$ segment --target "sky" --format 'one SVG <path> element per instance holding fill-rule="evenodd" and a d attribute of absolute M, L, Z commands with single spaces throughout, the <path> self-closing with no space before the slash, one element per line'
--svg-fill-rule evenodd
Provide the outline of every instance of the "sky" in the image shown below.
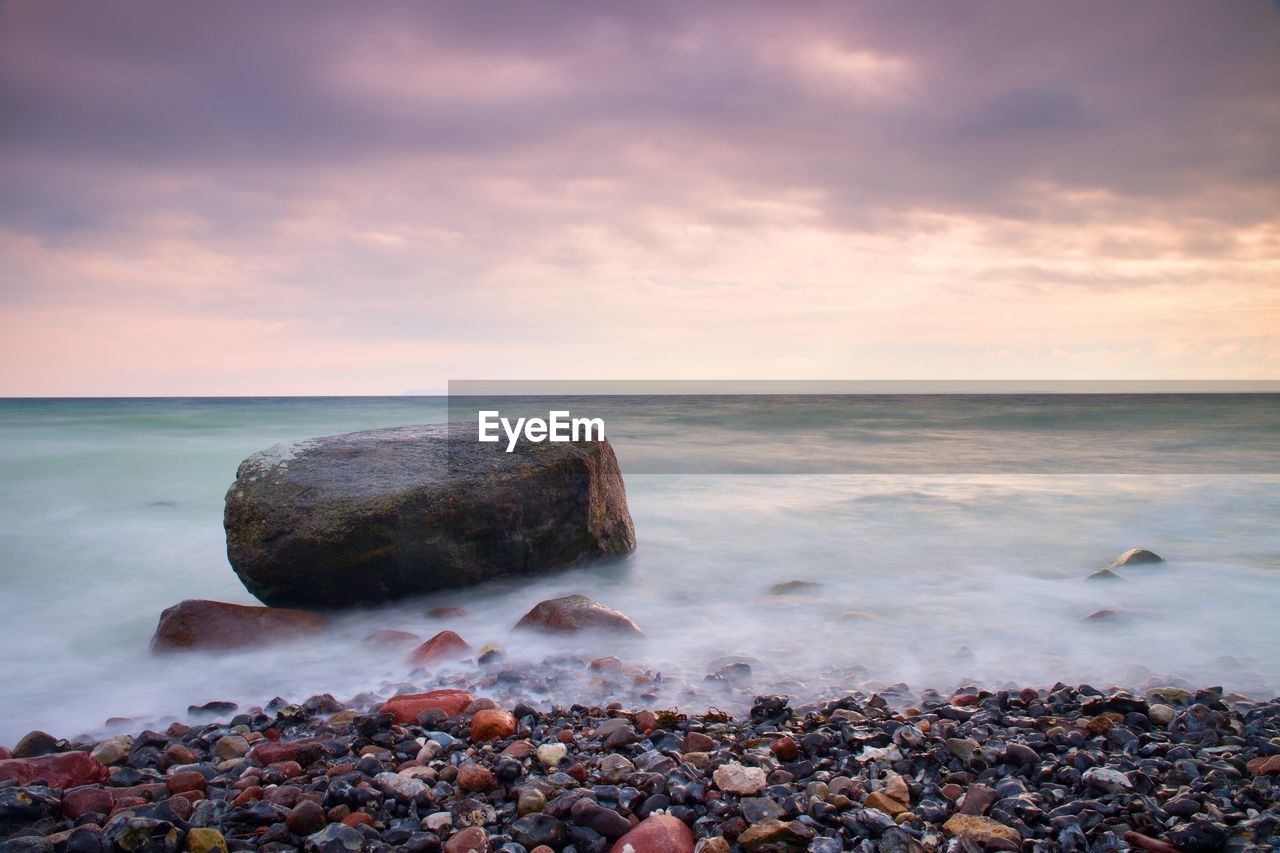
<path fill-rule="evenodd" d="M 1081 2 L 599 2 L 274 2 L 160 3 L 0 0 L 0 394 L 23 396 L 386 394 L 442 390 L 453 379 L 1280 379 L 1280 7 L 1272 0 L 1085 0 Z"/>

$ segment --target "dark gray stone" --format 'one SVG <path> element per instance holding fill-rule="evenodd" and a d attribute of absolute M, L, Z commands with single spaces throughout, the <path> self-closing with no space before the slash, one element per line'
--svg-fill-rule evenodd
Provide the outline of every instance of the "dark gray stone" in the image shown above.
<path fill-rule="evenodd" d="M 386 600 L 477 583 L 500 577 L 541 573 L 634 550 L 635 535 L 616 458 L 608 442 L 521 443 L 509 454 L 503 444 L 479 444 L 472 424 L 403 427 L 346 434 L 278 445 L 244 460 L 227 495 L 224 518 L 230 563 L 248 590 L 267 605 L 335 607 Z"/>

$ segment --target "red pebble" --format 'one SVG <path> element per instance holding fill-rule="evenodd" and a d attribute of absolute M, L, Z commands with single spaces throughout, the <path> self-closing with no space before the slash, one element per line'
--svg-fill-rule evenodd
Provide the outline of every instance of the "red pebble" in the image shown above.
<path fill-rule="evenodd" d="M 288 779 L 292 779 L 302 775 L 303 770 L 300 764 L 296 761 L 281 761 L 269 765 L 269 769 L 279 772 Z"/>
<path fill-rule="evenodd" d="M 585 783 L 587 776 L 587 770 L 585 766 L 580 763 L 576 763 L 566 768 L 565 772 L 580 783 Z"/>
<path fill-rule="evenodd" d="M 205 778 L 202 774 L 196 771 L 183 771 L 172 775 L 165 783 L 169 794 L 176 794 L 191 791 L 204 791 L 207 785 Z"/>
<path fill-rule="evenodd" d="M 634 853 L 693 853 L 695 842 L 692 830 L 679 819 L 667 814 L 653 814 L 640 822 L 637 826 L 617 840 L 611 849 L 615 853 L 621 853 L 629 848 Z"/>
<path fill-rule="evenodd" d="M 773 742 L 771 749 L 774 754 L 781 760 L 785 762 L 795 761 L 799 753 L 799 746 L 795 739 L 788 735 Z"/>
<path fill-rule="evenodd" d="M 61 808 L 64 815 L 74 821 L 86 813 L 95 812 L 106 815 L 111 813 L 114 804 L 111 793 L 103 788 L 91 787 L 78 787 L 65 792 L 61 801 Z"/>
<path fill-rule="evenodd" d="M 441 661 L 455 660 L 467 656 L 472 647 L 459 635 L 455 632 L 446 630 L 438 633 L 413 651 L 407 660 L 411 665 L 424 666 Z"/>
<path fill-rule="evenodd" d="M 513 714 L 507 711 L 492 709 L 484 709 L 476 712 L 472 720 L 470 731 L 471 738 L 474 743 L 479 743 L 493 740 L 504 739 L 514 734 L 517 729 L 517 722 Z"/>
<path fill-rule="evenodd" d="M 459 767 L 456 780 L 458 787 L 464 791 L 473 793 L 486 791 L 493 785 L 492 773 L 486 768 L 476 763 L 467 763 Z"/>
<path fill-rule="evenodd" d="M 493 849 L 486 830 L 482 827 L 468 827 L 452 835 L 444 845 L 444 853 L 490 853 Z"/>
<path fill-rule="evenodd" d="M 263 798 L 264 790 L 261 786 L 254 785 L 241 792 L 233 801 L 233 806 L 239 806 L 258 801 Z"/>
<path fill-rule="evenodd" d="M 112 815 L 124 810 L 133 809 L 147 804 L 148 801 L 140 797 L 115 797 L 114 804 L 111 814 Z"/>
<path fill-rule="evenodd" d="M 465 691 L 454 689 L 441 689 L 419 694 L 404 694 L 393 697 L 383 704 L 381 708 L 382 712 L 391 713 L 397 722 L 403 724 L 414 724 L 419 715 L 428 710 L 439 709 L 449 717 L 458 715 L 473 702 L 475 697 Z"/>
<path fill-rule="evenodd" d="M 657 728 L 658 722 L 657 715 L 651 710 L 643 710 L 636 715 L 635 722 L 636 728 L 642 733 L 647 735 Z"/>
<path fill-rule="evenodd" d="M 185 821 L 190 818 L 193 810 L 193 803 L 190 798 L 192 794 L 198 794 L 198 792 L 185 792 L 187 793 L 175 795 L 169 798 L 166 803 L 170 810 L 179 818 Z"/>

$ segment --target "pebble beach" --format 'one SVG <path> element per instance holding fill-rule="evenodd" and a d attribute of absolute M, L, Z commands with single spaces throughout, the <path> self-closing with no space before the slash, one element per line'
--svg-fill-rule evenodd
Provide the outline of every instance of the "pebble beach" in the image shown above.
<path fill-rule="evenodd" d="M 400 695 L 366 704 L 347 704 L 325 695 L 249 708 L 214 702 L 162 730 L 127 730 L 100 739 L 68 742 L 37 731 L 23 738 L 0 764 L 0 827 L 3 851 L 218 850 L 309 851 L 634 851 L 903 851 L 1043 850 L 1270 851 L 1280 845 L 1280 700 L 1261 701 L 1211 688 L 1154 687 L 1141 695 L 1080 684 L 992 691 L 967 688 L 944 694 L 897 684 L 816 704 L 792 705 L 786 696 L 759 696 L 743 713 L 694 713 L 620 702 L 539 709 L 527 704 L 505 705 L 484 696 L 484 685 L 521 678 L 498 661 L 456 687 Z M 546 677 L 576 667 L 598 679 L 624 670 L 621 660 L 560 660 L 524 677 Z"/>

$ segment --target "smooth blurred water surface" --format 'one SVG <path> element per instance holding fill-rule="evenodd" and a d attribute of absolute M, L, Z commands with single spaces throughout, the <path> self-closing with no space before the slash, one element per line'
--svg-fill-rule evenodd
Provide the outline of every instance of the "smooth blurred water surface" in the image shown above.
<path fill-rule="evenodd" d="M 516 659 L 569 650 L 592 656 L 613 650 L 640 665 L 700 681 L 713 658 L 752 655 L 799 697 L 843 689 L 841 671 L 859 664 L 869 677 L 943 689 L 965 681 L 1046 685 L 1058 680 L 1140 686 L 1153 675 L 1273 695 L 1279 683 L 1280 479 L 1275 473 L 1276 404 L 1267 398 L 1185 400 L 1170 409 L 1125 412 L 1127 454 L 1149 454 L 1149 472 L 993 470 L 959 473 L 885 463 L 877 473 L 659 475 L 684 453 L 691 471 L 713 452 L 747 460 L 788 451 L 777 435 L 803 428 L 841 452 L 876 454 L 876 446 L 923 447 L 923 434 L 942 434 L 959 455 L 1015 446 L 1033 458 L 1052 459 L 1064 443 L 1097 441 L 1097 427 L 1072 399 L 1038 404 L 1015 418 L 943 417 L 918 400 L 896 414 L 886 400 L 869 401 L 863 413 L 876 430 L 836 429 L 857 406 L 840 399 L 838 416 L 824 414 L 821 400 L 747 423 L 706 410 L 693 431 L 675 429 L 671 411 L 635 414 L 611 436 L 624 471 L 640 548 L 626 562 L 476 588 L 347 615 L 323 638 L 255 654 L 151 656 L 147 647 L 161 609 L 187 597 L 253 603 L 226 562 L 221 503 L 241 459 L 278 441 L 447 418 L 445 398 L 0 400 L 0 561 L 5 647 L 0 663 L 0 744 L 38 727 L 64 737 L 99 729 L 108 716 L 183 715 L 187 706 L 218 698 L 258 704 L 278 694 L 296 700 L 326 690 L 343 699 L 405 679 L 403 658 L 359 643 L 374 628 L 402 628 L 426 636 L 441 628 L 423 615 L 431 606 L 462 605 L 469 615 L 448 624 L 474 645 L 501 642 Z M 648 636 L 634 643 L 539 640 L 510 634 L 510 626 L 538 599 L 578 591 L 628 612 Z M 1085 583 L 1084 576 L 1130 547 L 1149 547 L 1169 559 L 1161 566 L 1128 569 L 1124 583 Z M 806 580 L 822 586 L 784 598 L 768 594 L 773 583 Z M 1116 624 L 1083 621 L 1101 608 L 1136 611 Z"/>

